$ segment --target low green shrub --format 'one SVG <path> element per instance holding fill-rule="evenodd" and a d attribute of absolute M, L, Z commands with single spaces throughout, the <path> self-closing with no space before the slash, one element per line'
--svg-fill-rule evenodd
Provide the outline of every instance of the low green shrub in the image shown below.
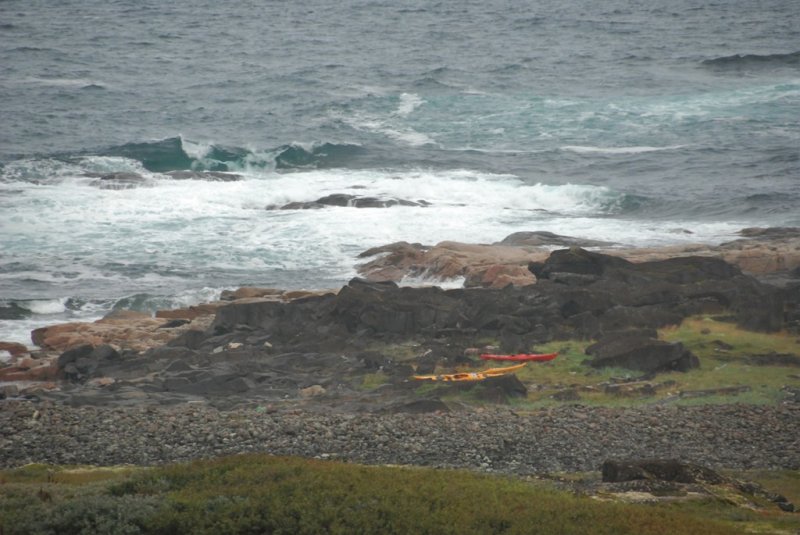
<path fill-rule="evenodd" d="M 148 533 L 147 523 L 161 506 L 160 500 L 156 497 L 140 496 L 129 496 L 117 497 L 105 495 L 80 496 L 70 500 L 52 504 L 44 502 L 31 504 L 3 523 L 1 532 L 7 535 L 134 535 Z"/>
<path fill-rule="evenodd" d="M 3 535 L 30 534 L 266 534 L 339 534 L 365 533 L 398 534 L 647 534 L 728 534 L 740 532 L 733 522 L 715 522 L 696 514 L 639 505 L 595 501 L 515 478 L 475 474 L 465 471 L 365 466 L 335 462 L 252 454 L 140 470 L 120 481 L 81 485 L 49 484 L 53 499 L 37 498 L 39 484 L 0 484 L 0 531 Z M 88 490 L 88 494 L 55 492 L 62 486 Z"/>
<path fill-rule="evenodd" d="M 155 513 L 147 527 L 154 533 L 273 533 L 298 534 L 337 533 L 428 533 L 432 534 L 543 533 L 609 533 L 731 533 L 730 529 L 694 518 L 639 507 L 597 502 L 563 493 L 542 489 L 519 480 L 455 471 L 358 466 L 335 462 L 249 455 L 157 469 L 144 476 L 140 489 L 150 486 L 145 482 L 166 478 L 168 488 L 166 506 Z"/>

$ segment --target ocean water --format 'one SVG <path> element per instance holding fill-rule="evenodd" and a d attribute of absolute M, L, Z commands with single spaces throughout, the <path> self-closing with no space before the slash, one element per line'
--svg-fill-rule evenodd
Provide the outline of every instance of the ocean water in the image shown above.
<path fill-rule="evenodd" d="M 399 240 L 432 244 L 444 240 L 491 243 L 519 230 L 542 230 L 633 245 L 723 242 L 747 226 L 800 226 L 800 5 L 794 0 L 675 1 L 671 2 L 565 0 L 530 3 L 493 0 L 245 2 L 117 0 L 0 1 L 0 340 L 28 342 L 31 328 L 60 321 L 96 319 L 115 307 L 149 311 L 215 299 L 223 289 L 247 285 L 305 288 L 339 287 L 354 275 L 360 251 Z M 332 193 L 425 203 L 384 208 L 329 207 L 313 210 L 275 210 L 287 203 L 313 201 Z M 237 174 L 239 181 L 176 180 L 166 173 L 189 170 Z M 99 178 L 110 173 L 133 173 L 133 179 L 115 184 Z"/>

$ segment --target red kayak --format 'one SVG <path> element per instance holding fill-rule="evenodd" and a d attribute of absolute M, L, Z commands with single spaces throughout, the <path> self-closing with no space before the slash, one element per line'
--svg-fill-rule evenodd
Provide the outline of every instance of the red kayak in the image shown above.
<path fill-rule="evenodd" d="M 480 358 L 484 360 L 513 361 L 525 361 L 546 362 L 555 359 L 558 355 L 558 353 L 550 353 L 548 354 L 518 354 L 508 355 L 486 354 L 481 354 Z"/>

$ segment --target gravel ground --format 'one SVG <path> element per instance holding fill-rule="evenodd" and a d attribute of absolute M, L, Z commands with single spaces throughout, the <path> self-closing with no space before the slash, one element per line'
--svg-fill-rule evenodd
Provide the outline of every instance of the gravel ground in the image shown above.
<path fill-rule="evenodd" d="M 329 411 L 274 408 L 244 409 L 224 412 L 198 404 L 163 407 L 70 407 L 59 404 L 10 401 L 0 404 L 0 466 L 9 467 L 30 463 L 113 465 L 123 464 L 148 465 L 247 452 L 339 459 L 366 464 L 399 464 L 465 468 L 519 474 L 598 470 L 605 458 L 674 458 L 715 468 L 771 468 L 800 469 L 800 405 L 788 404 L 766 407 L 741 405 L 620 409 L 567 406 L 520 415 L 506 408 L 427 414 L 342 414 Z"/>

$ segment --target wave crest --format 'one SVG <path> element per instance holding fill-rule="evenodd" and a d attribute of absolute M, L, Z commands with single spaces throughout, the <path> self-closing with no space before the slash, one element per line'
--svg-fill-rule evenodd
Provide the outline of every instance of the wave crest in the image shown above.
<path fill-rule="evenodd" d="M 795 51 L 797 52 L 759 55 L 761 54 L 738 54 L 703 60 L 702 64 L 707 66 L 725 68 L 734 68 L 760 66 L 800 66 L 800 51 Z"/>
<path fill-rule="evenodd" d="M 99 151 L 98 155 L 103 156 L 123 157 L 141 162 L 142 166 L 149 171 L 161 173 L 184 170 L 229 172 L 256 169 L 326 168 L 346 165 L 352 157 L 364 151 L 361 146 L 352 144 L 321 143 L 305 146 L 298 143 L 287 144 L 276 148 L 260 151 L 239 147 L 230 147 L 213 144 L 203 144 L 180 137 L 173 137 L 161 140 L 149 142 L 128 143 Z"/>

